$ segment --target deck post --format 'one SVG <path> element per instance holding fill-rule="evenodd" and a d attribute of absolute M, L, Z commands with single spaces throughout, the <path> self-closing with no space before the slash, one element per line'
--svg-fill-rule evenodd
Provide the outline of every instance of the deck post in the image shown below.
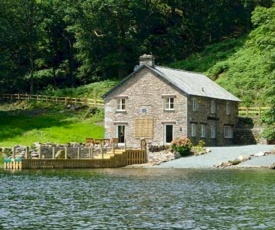
<path fill-rule="evenodd" d="M 88 154 L 90 160 L 91 158 L 91 148 L 89 146 L 88 150 Z"/>
<path fill-rule="evenodd" d="M 65 159 L 68 159 L 68 147 L 66 145 L 65 150 Z"/>
<path fill-rule="evenodd" d="M 55 159 L 55 148 L 56 147 L 52 146 L 52 159 Z"/>
<path fill-rule="evenodd" d="M 16 148 L 14 145 L 12 152 L 12 158 L 14 159 L 15 158 L 15 154 Z"/>
<path fill-rule="evenodd" d="M 102 159 L 104 159 L 103 146 L 103 144 L 101 140 L 100 142 L 100 150 L 102 155 Z"/>
<path fill-rule="evenodd" d="M 77 159 L 81 158 L 80 157 L 80 147 L 78 147 L 77 152 Z"/>
<path fill-rule="evenodd" d="M 38 149 L 38 158 L 41 159 L 41 147 L 42 149 L 41 144 Z"/>
<path fill-rule="evenodd" d="M 90 147 L 91 151 L 91 159 L 94 159 L 94 148 L 92 147 Z"/>
<path fill-rule="evenodd" d="M 29 159 L 30 159 L 30 157 L 29 146 L 26 146 L 26 151 L 25 155 L 26 153 L 26 158 Z"/>

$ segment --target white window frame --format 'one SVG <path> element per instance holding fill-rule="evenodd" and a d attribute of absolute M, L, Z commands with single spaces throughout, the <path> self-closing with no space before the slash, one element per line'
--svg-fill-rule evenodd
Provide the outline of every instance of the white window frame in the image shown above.
<path fill-rule="evenodd" d="M 215 125 L 211 125 L 211 137 L 212 139 L 216 138 L 216 126 Z"/>
<path fill-rule="evenodd" d="M 224 125 L 224 138 L 228 139 L 232 139 L 233 137 L 233 127 L 231 126 L 226 125 L 225 127 Z"/>
<path fill-rule="evenodd" d="M 117 111 L 125 111 L 126 109 L 126 99 L 124 98 L 117 98 L 116 101 L 117 99 L 116 103 L 117 101 Z"/>
<path fill-rule="evenodd" d="M 213 99 L 211 102 L 211 113 L 214 114 L 216 113 L 216 103 Z"/>
<path fill-rule="evenodd" d="M 191 137 L 196 137 L 196 124 L 195 123 L 191 123 Z"/>
<path fill-rule="evenodd" d="M 193 108 L 193 111 L 198 111 L 198 99 L 196 98 L 192 98 L 192 102 L 193 106 L 192 104 Z"/>
<path fill-rule="evenodd" d="M 231 113 L 231 103 L 228 101 L 226 101 L 226 115 L 230 115 Z"/>
<path fill-rule="evenodd" d="M 175 102 L 174 97 L 165 97 L 164 100 L 164 109 L 169 111 L 173 110 L 171 111 L 175 110 Z"/>
<path fill-rule="evenodd" d="M 201 138 L 205 138 L 206 136 L 206 131 L 205 124 L 201 124 Z"/>

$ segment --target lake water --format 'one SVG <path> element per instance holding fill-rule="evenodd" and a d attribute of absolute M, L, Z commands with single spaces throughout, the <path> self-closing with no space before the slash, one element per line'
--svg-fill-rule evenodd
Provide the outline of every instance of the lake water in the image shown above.
<path fill-rule="evenodd" d="M 96 170 L 26 170 L 14 172 L 0 170 L 0 229 L 275 229 L 275 170 L 216 170 L 158 169 L 98 169 Z"/>

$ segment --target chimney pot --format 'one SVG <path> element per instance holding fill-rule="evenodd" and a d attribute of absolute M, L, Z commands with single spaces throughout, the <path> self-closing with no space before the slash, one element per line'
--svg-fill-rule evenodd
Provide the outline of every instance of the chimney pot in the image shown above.
<path fill-rule="evenodd" d="M 149 66 L 154 67 L 155 63 L 155 59 L 153 55 L 149 54 L 150 55 L 146 54 L 142 54 L 144 55 L 140 56 L 139 61 L 139 65 L 145 65 L 145 64 Z"/>

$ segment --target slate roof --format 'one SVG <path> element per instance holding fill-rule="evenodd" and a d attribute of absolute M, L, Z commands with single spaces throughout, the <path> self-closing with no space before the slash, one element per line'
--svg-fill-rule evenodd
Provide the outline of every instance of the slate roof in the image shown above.
<path fill-rule="evenodd" d="M 234 101 L 240 102 L 241 100 L 236 97 L 203 74 L 181 70 L 169 68 L 165 67 L 157 66 L 152 67 L 147 65 L 143 65 L 136 67 L 134 72 L 122 80 L 117 86 L 113 88 L 102 97 L 106 97 L 111 91 L 120 86 L 124 82 L 133 76 L 139 71 L 143 68 L 147 67 L 148 68 L 159 76 L 166 80 L 176 87 L 184 93 L 188 95 L 191 95 L 225 100 Z"/>

